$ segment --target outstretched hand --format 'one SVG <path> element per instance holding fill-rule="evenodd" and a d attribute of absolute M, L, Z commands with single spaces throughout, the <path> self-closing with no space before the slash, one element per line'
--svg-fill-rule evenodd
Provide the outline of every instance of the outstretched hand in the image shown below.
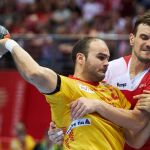
<path fill-rule="evenodd" d="M 150 113 L 150 91 L 146 90 L 144 90 L 142 94 L 134 96 L 134 99 L 137 99 L 138 101 L 136 105 L 136 109 L 137 108 L 141 110 L 143 110 L 149 113 Z"/>

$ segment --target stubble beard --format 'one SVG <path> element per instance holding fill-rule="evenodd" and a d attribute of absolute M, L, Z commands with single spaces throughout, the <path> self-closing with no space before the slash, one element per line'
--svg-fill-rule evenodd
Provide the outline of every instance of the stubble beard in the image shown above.
<path fill-rule="evenodd" d="M 134 51 L 135 56 L 136 56 L 139 61 L 146 64 L 150 63 L 150 58 L 145 58 L 140 56 Z"/>

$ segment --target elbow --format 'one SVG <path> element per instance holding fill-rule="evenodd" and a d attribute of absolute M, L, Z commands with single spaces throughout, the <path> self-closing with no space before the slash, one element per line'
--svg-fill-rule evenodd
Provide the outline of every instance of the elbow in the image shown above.
<path fill-rule="evenodd" d="M 40 71 L 36 70 L 34 70 L 29 72 L 28 71 L 28 75 L 27 73 L 24 77 L 26 80 L 32 84 L 36 83 L 39 79 L 40 73 L 41 75 Z"/>
<path fill-rule="evenodd" d="M 145 127 L 146 123 L 145 121 L 138 121 L 140 120 L 136 121 L 136 125 L 134 126 L 132 130 L 136 133 L 140 132 L 144 127 Z"/>
<path fill-rule="evenodd" d="M 39 79 L 40 73 L 36 72 L 31 72 L 33 73 L 29 74 L 28 79 L 29 82 L 33 84 L 37 82 Z"/>
<path fill-rule="evenodd" d="M 131 148 L 137 149 L 141 149 L 143 145 L 137 144 L 139 143 L 135 143 L 129 146 L 133 147 Z"/>
<path fill-rule="evenodd" d="M 134 119 L 135 117 L 134 121 L 134 125 L 132 130 L 136 133 L 143 129 L 146 125 L 148 123 L 149 119 L 148 117 L 139 117 L 139 115 L 134 115 Z"/>
<path fill-rule="evenodd" d="M 135 149 L 141 149 L 143 147 L 144 143 L 143 144 L 140 140 L 139 142 L 136 138 L 132 139 L 134 138 L 130 139 L 130 141 L 128 140 L 126 140 L 127 144 L 131 147 Z"/>
<path fill-rule="evenodd" d="M 139 122 L 141 121 L 137 121 L 137 127 L 135 127 L 135 131 L 139 132 L 141 130 L 145 127 L 146 123 L 143 121 Z"/>

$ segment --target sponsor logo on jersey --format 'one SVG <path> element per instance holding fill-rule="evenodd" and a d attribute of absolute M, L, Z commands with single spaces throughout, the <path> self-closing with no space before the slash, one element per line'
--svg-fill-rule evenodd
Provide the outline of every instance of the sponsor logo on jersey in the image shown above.
<path fill-rule="evenodd" d="M 123 88 L 127 86 L 127 83 L 117 83 L 117 87 L 123 87 Z"/>
<path fill-rule="evenodd" d="M 67 136 L 71 131 L 72 129 L 78 127 L 83 126 L 87 126 L 91 125 L 91 120 L 88 118 L 81 118 L 83 119 L 79 119 L 72 121 L 72 122 L 66 132 Z"/>
<path fill-rule="evenodd" d="M 86 92 L 90 93 L 94 93 L 94 91 L 93 91 L 86 86 L 81 84 L 79 84 L 80 89 Z"/>

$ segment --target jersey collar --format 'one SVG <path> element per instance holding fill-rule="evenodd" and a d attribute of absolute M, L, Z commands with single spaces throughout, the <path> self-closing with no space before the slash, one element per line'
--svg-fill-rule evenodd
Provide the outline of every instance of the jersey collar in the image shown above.
<path fill-rule="evenodd" d="M 83 80 L 73 76 L 74 75 L 69 75 L 69 78 L 81 81 L 95 86 L 99 85 L 99 82 L 91 82 Z"/>

